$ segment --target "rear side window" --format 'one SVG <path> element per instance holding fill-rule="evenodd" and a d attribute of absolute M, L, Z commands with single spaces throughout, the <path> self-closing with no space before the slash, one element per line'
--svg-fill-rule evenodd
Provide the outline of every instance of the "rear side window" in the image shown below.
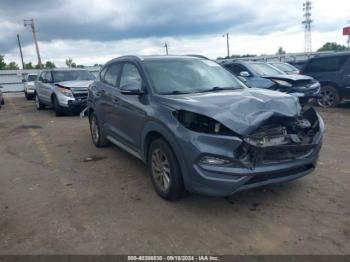
<path fill-rule="evenodd" d="M 335 56 L 333 57 L 325 57 L 315 58 L 311 59 L 309 63 L 303 71 L 304 72 L 306 73 L 311 72 L 328 72 L 339 71 L 347 60 L 348 56 Z"/>
<path fill-rule="evenodd" d="M 105 82 L 107 84 L 114 86 L 116 86 L 118 77 L 119 76 L 120 68 L 120 64 L 113 64 L 109 66 L 104 76 L 103 77 L 103 82 Z"/>
<path fill-rule="evenodd" d="M 239 65 L 234 64 L 230 64 L 226 66 L 225 66 L 228 70 L 232 72 L 236 75 L 238 75 L 243 71 L 247 71 L 246 69 Z"/>

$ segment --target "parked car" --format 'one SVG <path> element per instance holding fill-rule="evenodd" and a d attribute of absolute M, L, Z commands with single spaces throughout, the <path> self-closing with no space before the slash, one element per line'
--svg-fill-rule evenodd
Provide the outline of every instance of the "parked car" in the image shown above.
<path fill-rule="evenodd" d="M 1 88 L 2 90 L 3 86 L 0 86 L 0 107 L 1 109 L 2 105 L 6 104 L 5 103 L 2 91 Z"/>
<path fill-rule="evenodd" d="M 316 80 L 311 77 L 302 75 L 287 75 L 282 71 L 274 67 L 262 62 L 242 61 L 223 61 L 222 65 L 232 73 L 246 83 L 249 87 L 269 89 L 284 92 L 298 97 L 301 105 L 305 105 L 311 98 L 318 98 L 320 90 L 320 84 Z"/>
<path fill-rule="evenodd" d="M 143 161 L 147 165 L 156 192 L 165 199 L 172 200 L 179 198 L 186 191 L 216 196 L 227 196 L 236 192 L 266 185 L 290 181 L 303 176 L 314 170 L 321 145 L 324 128 L 323 120 L 312 108 L 305 112 L 302 111 L 297 98 L 284 93 L 246 87 L 243 83 L 214 61 L 188 56 L 127 56 L 111 60 L 103 67 L 97 80 L 93 82 L 89 90 L 87 113 L 89 119 L 92 141 L 96 147 L 105 147 L 111 142 Z"/>
<path fill-rule="evenodd" d="M 287 74 L 296 75 L 294 74 L 299 74 L 300 70 L 292 65 L 284 62 L 268 62 L 268 64 L 273 66 Z"/>
<path fill-rule="evenodd" d="M 95 77 L 85 69 L 52 69 L 48 70 L 43 70 L 40 74 L 37 81 L 35 83 L 35 101 L 36 107 L 39 111 L 47 106 L 51 106 L 55 112 L 56 116 L 60 116 L 69 113 L 74 113 L 79 112 L 86 107 L 87 101 L 88 87 L 93 81 Z"/>
<path fill-rule="evenodd" d="M 310 59 L 305 65 L 301 72 L 304 74 L 311 76 L 318 80 L 321 84 L 321 97 L 318 101 L 318 104 L 323 107 L 336 107 L 341 103 L 342 99 L 350 97 L 350 51 L 345 53 L 333 54 L 316 56 L 316 57 Z"/>
<path fill-rule="evenodd" d="M 24 85 L 24 93 L 27 100 L 29 100 L 33 99 L 35 92 L 35 82 L 37 79 L 37 74 L 28 74 L 24 77 L 23 81 Z"/>

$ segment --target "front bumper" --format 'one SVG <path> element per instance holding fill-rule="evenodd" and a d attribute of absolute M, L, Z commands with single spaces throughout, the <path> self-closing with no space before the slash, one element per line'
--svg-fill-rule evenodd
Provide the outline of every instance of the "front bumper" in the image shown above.
<path fill-rule="evenodd" d="M 56 96 L 60 105 L 64 110 L 76 113 L 77 112 L 79 112 L 87 106 L 87 98 L 81 98 L 69 97 L 62 94 L 63 93 L 56 92 Z"/>
<path fill-rule="evenodd" d="M 213 196 L 228 196 L 240 191 L 268 185 L 282 183 L 291 181 L 311 173 L 316 167 L 320 149 L 321 149 L 324 126 L 322 119 L 318 115 L 320 124 L 320 130 L 314 139 L 312 148 L 307 154 L 291 159 L 259 164 L 251 166 L 244 166 L 242 163 L 238 164 L 235 163 L 227 165 L 219 166 L 204 164 L 199 162 L 203 155 L 214 155 L 224 158 L 235 160 L 239 156 L 235 155 L 243 141 L 236 137 L 220 136 L 206 134 L 192 133 L 186 129 L 182 130 L 181 146 L 183 150 L 184 158 L 187 164 L 187 173 L 184 177 L 185 186 L 188 191 Z"/>

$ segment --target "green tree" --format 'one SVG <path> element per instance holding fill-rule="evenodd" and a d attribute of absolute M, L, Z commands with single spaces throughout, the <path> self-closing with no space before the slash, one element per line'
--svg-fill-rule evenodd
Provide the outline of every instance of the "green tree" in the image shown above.
<path fill-rule="evenodd" d="M 35 64 L 35 69 L 41 69 L 41 68 L 38 63 L 36 66 Z"/>
<path fill-rule="evenodd" d="M 6 69 L 6 62 L 4 60 L 4 56 L 2 55 L 0 55 L 0 70 Z"/>
<path fill-rule="evenodd" d="M 24 64 L 25 69 L 34 69 L 34 67 L 32 63 L 33 62 L 27 62 L 29 63 L 25 63 L 25 66 Z"/>
<path fill-rule="evenodd" d="M 78 65 L 75 67 L 80 68 L 85 68 L 85 66 L 83 65 Z"/>
<path fill-rule="evenodd" d="M 45 64 L 45 68 L 56 68 L 55 64 L 53 62 L 49 61 L 48 60 Z"/>
<path fill-rule="evenodd" d="M 16 62 L 13 61 L 9 63 L 6 67 L 6 69 L 11 70 L 18 70 L 19 68 L 19 67 Z"/>
<path fill-rule="evenodd" d="M 327 43 L 322 46 L 322 47 L 317 50 L 318 52 L 325 51 L 344 51 L 346 50 L 346 46 L 344 45 L 337 44 L 336 42 L 327 42 Z"/>
<path fill-rule="evenodd" d="M 68 60 L 67 58 L 65 62 L 68 68 L 69 67 L 74 67 L 73 64 L 75 65 L 75 64 L 72 59 L 73 58 L 68 58 Z"/>
<path fill-rule="evenodd" d="M 277 55 L 286 54 L 286 51 L 281 47 L 279 47 L 277 53 L 276 52 Z"/>

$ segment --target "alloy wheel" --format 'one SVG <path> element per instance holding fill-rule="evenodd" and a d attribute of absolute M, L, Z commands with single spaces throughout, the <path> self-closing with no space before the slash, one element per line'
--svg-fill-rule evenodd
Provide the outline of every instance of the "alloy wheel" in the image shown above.
<path fill-rule="evenodd" d="M 96 118 L 97 117 L 92 116 L 90 123 L 91 132 L 92 138 L 95 144 L 97 144 L 99 140 L 99 136 L 100 137 L 98 124 Z"/>
<path fill-rule="evenodd" d="M 170 172 L 171 172 L 169 163 L 168 159 L 166 155 L 161 149 L 157 148 L 152 153 L 152 166 L 151 164 L 152 170 L 152 174 L 156 183 L 157 186 L 161 191 L 166 192 L 169 188 L 171 182 L 170 177 Z"/>
<path fill-rule="evenodd" d="M 321 93 L 321 97 L 322 98 L 318 99 L 318 104 L 322 107 L 332 107 L 334 104 L 337 98 L 337 94 L 335 93 L 333 89 L 325 88 L 321 90 L 320 95 Z"/>

